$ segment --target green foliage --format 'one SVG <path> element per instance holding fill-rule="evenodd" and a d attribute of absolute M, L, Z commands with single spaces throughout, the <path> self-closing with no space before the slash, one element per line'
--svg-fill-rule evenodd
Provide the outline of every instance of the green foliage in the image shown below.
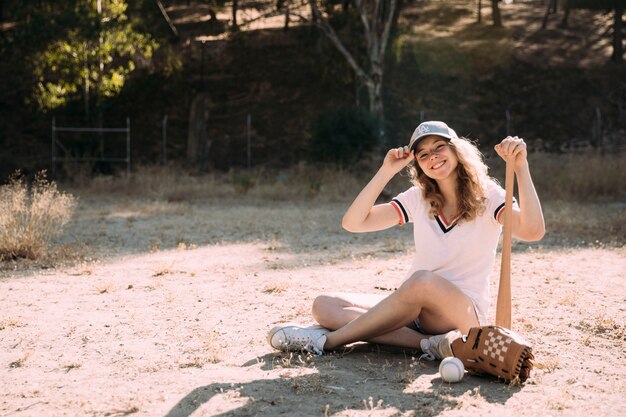
<path fill-rule="evenodd" d="M 53 237 L 59 234 L 62 227 L 70 220 L 75 204 L 75 198 L 71 195 L 58 191 L 56 183 L 47 181 L 45 171 L 41 171 L 36 177 L 30 188 L 17 171 L 7 184 L 0 186 L 0 260 L 23 258 L 35 259 L 42 255 Z"/>
<path fill-rule="evenodd" d="M 109 0 L 102 3 L 101 11 L 97 10 L 95 1 L 78 4 L 73 10 L 73 20 L 68 21 L 61 36 L 49 43 L 46 49 L 34 56 L 34 72 L 38 81 L 34 93 L 35 99 L 40 109 L 49 110 L 65 105 L 69 101 L 83 97 L 88 114 L 90 102 L 114 96 L 120 92 L 129 75 L 136 67 L 136 60 L 150 57 L 158 46 L 155 40 L 148 35 L 135 30 L 126 16 L 127 3 L 123 0 Z"/>
<path fill-rule="evenodd" d="M 341 164 L 353 163 L 360 159 L 367 152 L 373 149 L 378 140 L 379 124 L 374 117 L 363 109 L 351 107 L 344 107 L 329 110 L 320 114 L 312 123 L 312 136 L 310 142 L 310 155 L 315 161 L 329 162 Z"/>

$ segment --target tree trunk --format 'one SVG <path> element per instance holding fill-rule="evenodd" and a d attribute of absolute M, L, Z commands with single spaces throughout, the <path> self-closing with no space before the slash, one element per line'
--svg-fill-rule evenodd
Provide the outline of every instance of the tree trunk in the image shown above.
<path fill-rule="evenodd" d="M 542 29 L 546 29 L 549 16 L 552 13 L 556 13 L 556 4 L 557 0 L 549 0 L 544 17 L 542 24 Z"/>
<path fill-rule="evenodd" d="M 477 23 L 479 23 L 479 25 L 482 21 L 482 0 L 478 0 L 477 3 Z"/>
<path fill-rule="evenodd" d="M 622 16 L 623 18 L 624 5 L 621 0 L 614 0 L 615 5 L 614 12 L 613 39 L 613 50 L 611 60 L 614 62 L 619 63 L 623 62 L 623 23 Z"/>
<path fill-rule="evenodd" d="M 284 23 L 283 30 L 286 31 L 289 29 L 290 17 L 290 9 L 288 1 L 284 1 L 284 2 L 281 7 L 285 8 L 284 9 L 284 16 L 285 18 Z"/>
<path fill-rule="evenodd" d="M 233 31 L 237 31 L 238 29 L 237 18 L 238 0 L 233 0 L 232 9 L 232 23 L 231 30 Z"/>
<path fill-rule="evenodd" d="M 384 141 L 384 121 L 382 85 L 383 79 L 385 53 L 392 27 L 395 23 L 398 16 L 396 12 L 397 0 L 390 0 L 388 4 L 376 0 L 371 4 L 365 4 L 365 0 L 355 0 L 355 7 L 359 13 L 364 30 L 368 61 L 367 65 L 360 65 L 352 54 L 346 47 L 328 21 L 322 15 L 315 0 L 309 0 L 314 20 L 316 24 L 344 57 L 355 72 L 356 78 L 366 85 L 368 92 L 370 113 L 377 118 L 380 124 L 379 140 L 382 145 Z"/>
<path fill-rule="evenodd" d="M 365 83 L 367 87 L 369 100 L 369 110 L 372 115 L 381 123 L 383 122 L 384 112 L 384 108 L 382 96 L 382 82 L 371 81 Z"/>
<path fill-rule="evenodd" d="M 491 0 L 492 7 L 492 11 L 493 25 L 497 27 L 502 27 L 502 23 L 498 2 L 500 1 L 498 0 Z"/>
<path fill-rule="evenodd" d="M 206 166 L 207 159 L 210 146 L 210 142 L 208 138 L 207 129 L 209 114 L 210 99 L 206 94 L 200 93 L 194 99 L 191 105 L 189 116 L 189 122 L 187 144 L 187 150 L 186 154 L 188 163 L 195 168 L 201 170 Z"/>
<path fill-rule="evenodd" d="M 348 13 L 351 1 L 352 0 L 342 0 L 342 12 L 346 17 Z"/>
<path fill-rule="evenodd" d="M 564 6 L 564 12 L 563 17 L 560 24 L 560 27 L 564 27 L 562 28 L 568 27 L 568 22 L 570 11 L 571 9 L 568 1 L 567 0 Z"/>
<path fill-rule="evenodd" d="M 381 123 L 383 122 L 384 114 L 384 108 L 382 94 L 383 87 L 382 85 L 384 68 L 378 60 L 371 62 L 370 76 L 364 81 L 368 91 L 369 103 L 369 112 Z"/>

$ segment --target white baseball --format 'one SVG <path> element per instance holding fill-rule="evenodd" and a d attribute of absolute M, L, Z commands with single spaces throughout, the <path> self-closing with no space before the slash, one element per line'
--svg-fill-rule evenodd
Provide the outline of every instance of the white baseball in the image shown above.
<path fill-rule="evenodd" d="M 447 357 L 442 360 L 439 367 L 439 370 L 441 377 L 444 381 L 452 383 L 461 381 L 464 375 L 465 370 L 463 364 L 461 360 L 455 357 Z"/>

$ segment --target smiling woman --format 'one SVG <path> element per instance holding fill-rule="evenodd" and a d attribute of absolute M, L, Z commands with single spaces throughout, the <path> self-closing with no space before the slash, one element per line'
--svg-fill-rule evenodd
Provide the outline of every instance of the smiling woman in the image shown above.
<path fill-rule="evenodd" d="M 418 125 L 407 146 L 389 150 L 380 169 L 357 197 L 344 215 L 342 227 L 351 232 L 378 231 L 411 222 L 413 226 L 415 252 L 412 263 L 398 289 L 387 297 L 363 294 L 332 293 L 319 296 L 314 301 L 312 312 L 320 326 L 309 328 L 292 325 L 272 328 L 268 336 L 270 346 L 282 350 L 306 350 L 319 354 L 356 341 L 365 341 L 421 349 L 427 359 L 441 359 L 452 355 L 450 343 L 473 327 L 486 324 L 490 297 L 489 276 L 494 264 L 497 246 L 500 235 L 505 194 L 503 189 L 487 175 L 487 167 L 474 143 L 460 136 L 443 122 L 429 121 Z M 507 137 L 494 148 L 500 156 L 513 164 L 517 175 L 520 195 L 520 206 L 515 205 L 512 216 L 512 233 L 522 240 L 539 240 L 544 234 L 544 223 L 540 204 L 531 179 L 527 159 L 526 143 L 518 137 Z M 384 188 L 395 175 L 408 165 L 414 186 L 396 196 L 389 203 L 374 205 Z"/>

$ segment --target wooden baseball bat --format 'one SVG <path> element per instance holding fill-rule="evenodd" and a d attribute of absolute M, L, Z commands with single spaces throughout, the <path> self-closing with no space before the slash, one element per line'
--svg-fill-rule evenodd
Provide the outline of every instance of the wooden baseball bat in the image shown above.
<path fill-rule="evenodd" d="M 496 325 L 509 329 L 511 329 L 511 256 L 512 234 L 512 207 L 514 183 L 514 176 L 515 176 L 512 158 L 506 159 L 505 194 L 505 201 L 502 248 L 501 261 L 501 267 L 496 310 Z"/>

